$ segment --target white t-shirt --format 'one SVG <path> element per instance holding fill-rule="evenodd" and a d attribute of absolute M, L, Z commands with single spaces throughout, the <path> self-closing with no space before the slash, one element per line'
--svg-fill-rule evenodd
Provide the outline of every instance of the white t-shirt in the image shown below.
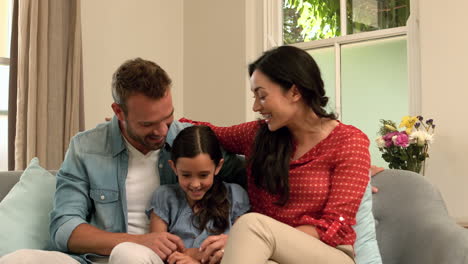
<path fill-rule="evenodd" d="M 149 220 L 145 212 L 146 209 L 149 208 L 151 198 L 154 191 L 160 184 L 159 170 L 157 168 L 160 150 L 150 151 L 145 155 L 134 147 L 125 139 L 129 155 L 128 166 L 128 171 L 126 181 L 126 191 L 128 215 L 128 234 L 144 234 L 149 232 Z"/>

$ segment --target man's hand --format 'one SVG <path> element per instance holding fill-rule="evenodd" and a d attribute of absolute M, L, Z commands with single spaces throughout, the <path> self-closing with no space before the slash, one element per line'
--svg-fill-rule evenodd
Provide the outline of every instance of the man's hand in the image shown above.
<path fill-rule="evenodd" d="M 385 169 L 382 167 L 378 167 L 374 165 L 371 165 L 370 172 L 372 177 L 379 173 L 383 171 Z M 376 193 L 378 192 L 378 188 L 373 186 L 372 187 L 372 193 Z"/>
<path fill-rule="evenodd" d="M 228 235 L 224 234 L 220 234 L 222 235 L 210 236 L 204 240 L 200 247 L 200 251 L 202 254 L 202 263 L 207 263 L 212 264 L 219 263 L 222 258 L 224 254 L 224 248 L 226 244 L 228 237 Z"/>
<path fill-rule="evenodd" d="M 169 264 L 199 264 L 201 263 L 197 260 L 188 255 L 185 254 L 177 251 L 175 251 L 168 257 L 167 262 Z"/>
<path fill-rule="evenodd" d="M 182 240 L 178 236 L 171 234 L 167 232 L 162 232 L 160 233 L 150 233 L 142 235 L 138 239 L 137 243 L 148 247 L 154 251 L 162 260 L 166 260 L 170 255 L 177 251 L 183 252 L 185 248 Z"/>

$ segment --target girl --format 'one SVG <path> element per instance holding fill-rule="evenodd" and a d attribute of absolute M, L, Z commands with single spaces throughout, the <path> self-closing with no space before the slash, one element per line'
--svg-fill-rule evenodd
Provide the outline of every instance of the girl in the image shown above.
<path fill-rule="evenodd" d="M 187 249 L 183 252 L 176 252 L 168 257 L 168 263 L 200 263 L 201 255 L 198 248 L 205 239 L 212 235 L 226 234 L 236 219 L 241 215 L 248 211 L 250 207 L 246 191 L 237 184 L 228 184 L 223 182 L 216 176 L 224 163 L 218 140 L 214 133 L 208 126 L 192 126 L 181 131 L 173 142 L 170 164 L 178 178 L 179 184 L 160 186 L 153 195 L 149 211 L 150 217 L 150 232 L 169 232 L 178 236 L 183 240 Z"/>
<path fill-rule="evenodd" d="M 230 233 L 228 242 L 224 246 L 226 239 L 221 237 L 211 239 L 202 245 L 202 251 L 209 255 L 213 249 L 205 251 L 215 242 L 221 245 L 216 249 L 224 253 L 222 263 L 295 263 L 338 263 L 343 264 L 354 263 L 353 245 L 357 236 L 352 227 L 355 223 L 355 216 L 369 180 L 370 159 L 368 150 L 369 141 L 365 134 L 355 127 L 338 122 L 335 115 L 324 111 L 328 101 L 318 66 L 310 55 L 303 50 L 290 46 L 281 46 L 268 51 L 249 66 L 251 89 L 254 96 L 253 110 L 261 114 L 264 120 L 245 123 L 230 127 L 212 127 L 223 147 L 229 152 L 246 155 L 248 162 L 248 192 L 253 212 L 242 216 L 236 223 Z"/>

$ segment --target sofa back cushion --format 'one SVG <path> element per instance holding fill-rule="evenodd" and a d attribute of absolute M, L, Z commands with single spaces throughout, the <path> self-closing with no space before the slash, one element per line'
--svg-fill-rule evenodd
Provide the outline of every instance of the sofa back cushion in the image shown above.
<path fill-rule="evenodd" d="M 28 167 L 23 173 L 18 181 L 0 203 L 0 257 L 18 249 L 46 249 L 49 244 L 49 213 L 52 209 L 53 197 L 55 190 L 55 176 L 40 166 L 38 158 L 34 158 L 30 163 Z"/>
<path fill-rule="evenodd" d="M 0 202 L 2 201 L 4 197 L 8 194 L 11 189 L 19 180 L 21 175 L 22 175 L 23 171 L 1 171 L 0 174 Z"/>
<path fill-rule="evenodd" d="M 370 182 L 367 187 L 356 216 L 357 223 L 353 227 L 356 233 L 356 240 L 354 246 L 356 256 L 355 260 L 357 264 L 382 264 L 382 260 L 379 249 L 376 236 L 376 227 L 373 213 L 372 208 L 373 204 L 371 187 Z"/>

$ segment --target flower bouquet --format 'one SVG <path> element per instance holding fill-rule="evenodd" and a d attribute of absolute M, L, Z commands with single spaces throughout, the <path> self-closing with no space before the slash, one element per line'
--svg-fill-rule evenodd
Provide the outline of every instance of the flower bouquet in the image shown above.
<path fill-rule="evenodd" d="M 429 156 L 428 152 L 429 146 L 433 141 L 433 138 L 435 126 L 433 119 L 424 120 L 423 116 L 404 116 L 398 128 L 406 128 L 402 131 L 398 130 L 395 123 L 390 120 L 380 120 L 382 125 L 379 131 L 380 137 L 376 138 L 377 145 L 382 154 L 382 158 L 389 163 L 389 169 L 397 169 L 408 170 L 424 174 L 424 162 Z"/>

